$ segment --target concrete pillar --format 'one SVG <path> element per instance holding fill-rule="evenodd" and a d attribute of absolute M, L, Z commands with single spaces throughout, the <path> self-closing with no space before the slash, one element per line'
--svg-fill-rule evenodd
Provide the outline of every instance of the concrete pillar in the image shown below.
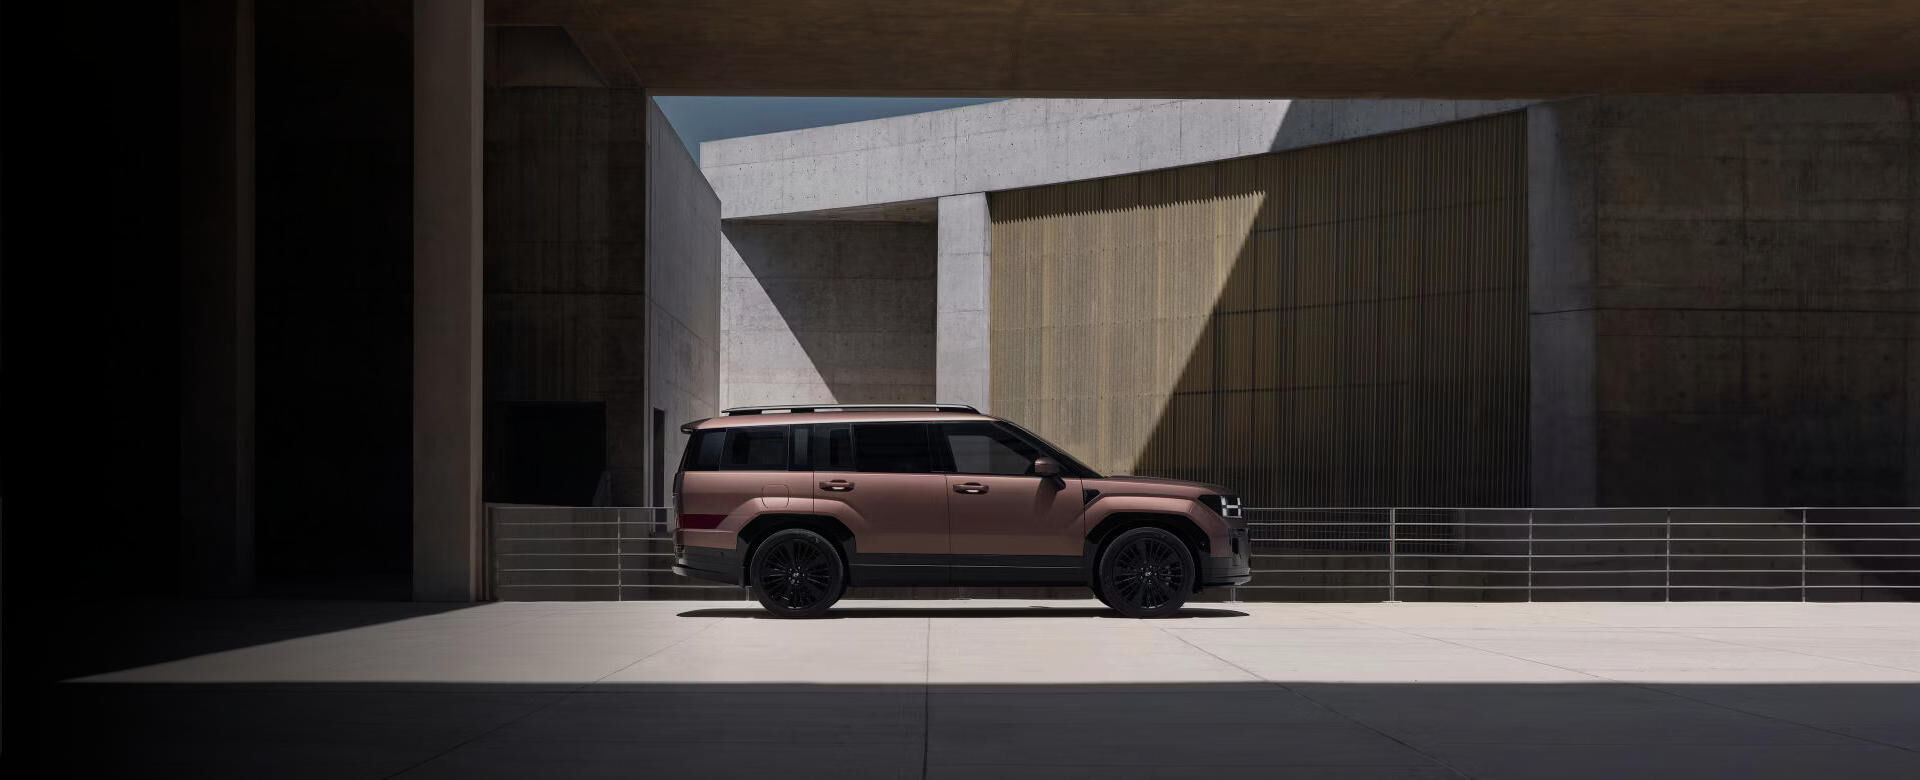
<path fill-rule="evenodd" d="M 984 412 L 989 411 L 991 398 L 990 371 L 990 222 L 986 197 L 983 192 L 942 197 L 938 203 L 936 338 L 936 402 L 970 404 Z"/>
<path fill-rule="evenodd" d="M 414 0 L 414 297 L 413 320 L 413 593 L 415 600 L 468 601 L 481 595 L 481 495 L 482 133 L 484 15 L 482 0 Z"/>
<path fill-rule="evenodd" d="M 1527 107 L 1527 154 L 1531 503 L 1536 506 L 1594 506 L 1598 499 L 1597 470 L 1596 351 L 1593 290 L 1595 243 L 1595 158 L 1591 100 L 1570 100 Z"/>
<path fill-rule="evenodd" d="M 241 595 L 251 590 L 254 578 L 255 463 L 255 209 L 254 17 L 252 0 L 194 0 L 181 7 L 181 79 L 188 87 L 181 94 L 181 397 L 180 442 L 183 588 L 191 594 Z"/>

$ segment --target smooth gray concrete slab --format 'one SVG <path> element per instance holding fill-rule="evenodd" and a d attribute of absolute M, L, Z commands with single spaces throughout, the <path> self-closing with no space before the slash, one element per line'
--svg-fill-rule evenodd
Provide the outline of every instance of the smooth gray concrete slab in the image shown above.
<path fill-rule="evenodd" d="M 765 217 L 986 192 L 1140 172 L 1315 145 L 1520 109 L 1532 100 L 1242 100 L 1014 99 L 925 113 L 705 142 L 701 144 L 701 166 L 722 201 L 722 218 Z"/>
<path fill-rule="evenodd" d="M 96 674 L 61 683 L 48 746 L 98 745 L 108 733 L 114 750 L 69 750 L 60 766 L 72 773 L 360 777 L 775 775 L 787 777 L 1191 777 L 1230 771 L 1266 777 L 1407 778 L 1411 777 L 1920 777 L 1920 604 L 1208 604 L 1160 622 L 1122 619 L 1088 601 L 848 602 L 823 621 L 778 621 L 746 602 L 500 603 L 429 614 L 381 613 L 366 624 Z"/>

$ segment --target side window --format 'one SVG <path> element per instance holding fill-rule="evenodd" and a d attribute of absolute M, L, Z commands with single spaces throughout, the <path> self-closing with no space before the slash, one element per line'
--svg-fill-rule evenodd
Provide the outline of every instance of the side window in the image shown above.
<path fill-rule="evenodd" d="M 846 424 L 817 424 L 812 426 L 811 443 L 811 461 L 814 471 L 852 471 L 855 467 L 851 427 Z"/>
<path fill-rule="evenodd" d="M 1033 461 L 1041 456 L 1037 450 L 1011 433 L 991 423 L 949 423 L 941 426 L 955 472 L 966 474 L 1001 475 L 1025 475 L 1030 473 Z"/>
<path fill-rule="evenodd" d="M 933 471 L 929 438 L 929 425 L 922 423 L 864 423 L 853 425 L 854 440 L 857 444 L 855 463 L 858 471 L 889 473 L 929 473 Z"/>
<path fill-rule="evenodd" d="M 689 438 L 681 467 L 682 471 L 710 471 L 717 470 L 725 434 L 725 430 L 707 430 L 694 432 Z"/>
<path fill-rule="evenodd" d="M 787 466 L 788 447 L 786 426 L 729 428 L 720 463 L 721 470 L 785 470 Z"/>

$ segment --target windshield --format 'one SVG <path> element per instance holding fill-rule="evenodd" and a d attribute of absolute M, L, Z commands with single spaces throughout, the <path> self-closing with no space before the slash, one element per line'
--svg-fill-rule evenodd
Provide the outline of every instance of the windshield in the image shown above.
<path fill-rule="evenodd" d="M 1103 479 L 1103 475 L 1088 467 L 1068 454 L 1066 450 L 1016 424 L 1003 420 L 1002 423 L 1046 450 L 1067 470 L 1082 478 Z"/>

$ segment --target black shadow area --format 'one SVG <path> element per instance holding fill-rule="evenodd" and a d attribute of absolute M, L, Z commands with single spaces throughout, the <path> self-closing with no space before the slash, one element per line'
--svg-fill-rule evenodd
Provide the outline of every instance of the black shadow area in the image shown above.
<path fill-rule="evenodd" d="M 32 641 L 40 651 L 33 677 L 45 683 L 143 666 L 213 653 L 454 611 L 476 605 L 461 603 L 239 599 L 217 600 L 165 599 L 131 599 L 116 601 L 97 600 L 50 602 L 48 612 L 63 617 L 47 620 Z"/>
<path fill-rule="evenodd" d="M 728 684 L 411 685 L 365 682 L 336 684 L 184 685 L 63 684 L 44 709 L 9 717 L 36 717 L 40 739 L 5 745 L 9 776 L 142 777 L 639 777 L 922 778 L 980 777 L 1591 778 L 1920 778 L 1920 684 L 1808 684 L 1748 685 L 1311 683 L 946 685 Z"/>

